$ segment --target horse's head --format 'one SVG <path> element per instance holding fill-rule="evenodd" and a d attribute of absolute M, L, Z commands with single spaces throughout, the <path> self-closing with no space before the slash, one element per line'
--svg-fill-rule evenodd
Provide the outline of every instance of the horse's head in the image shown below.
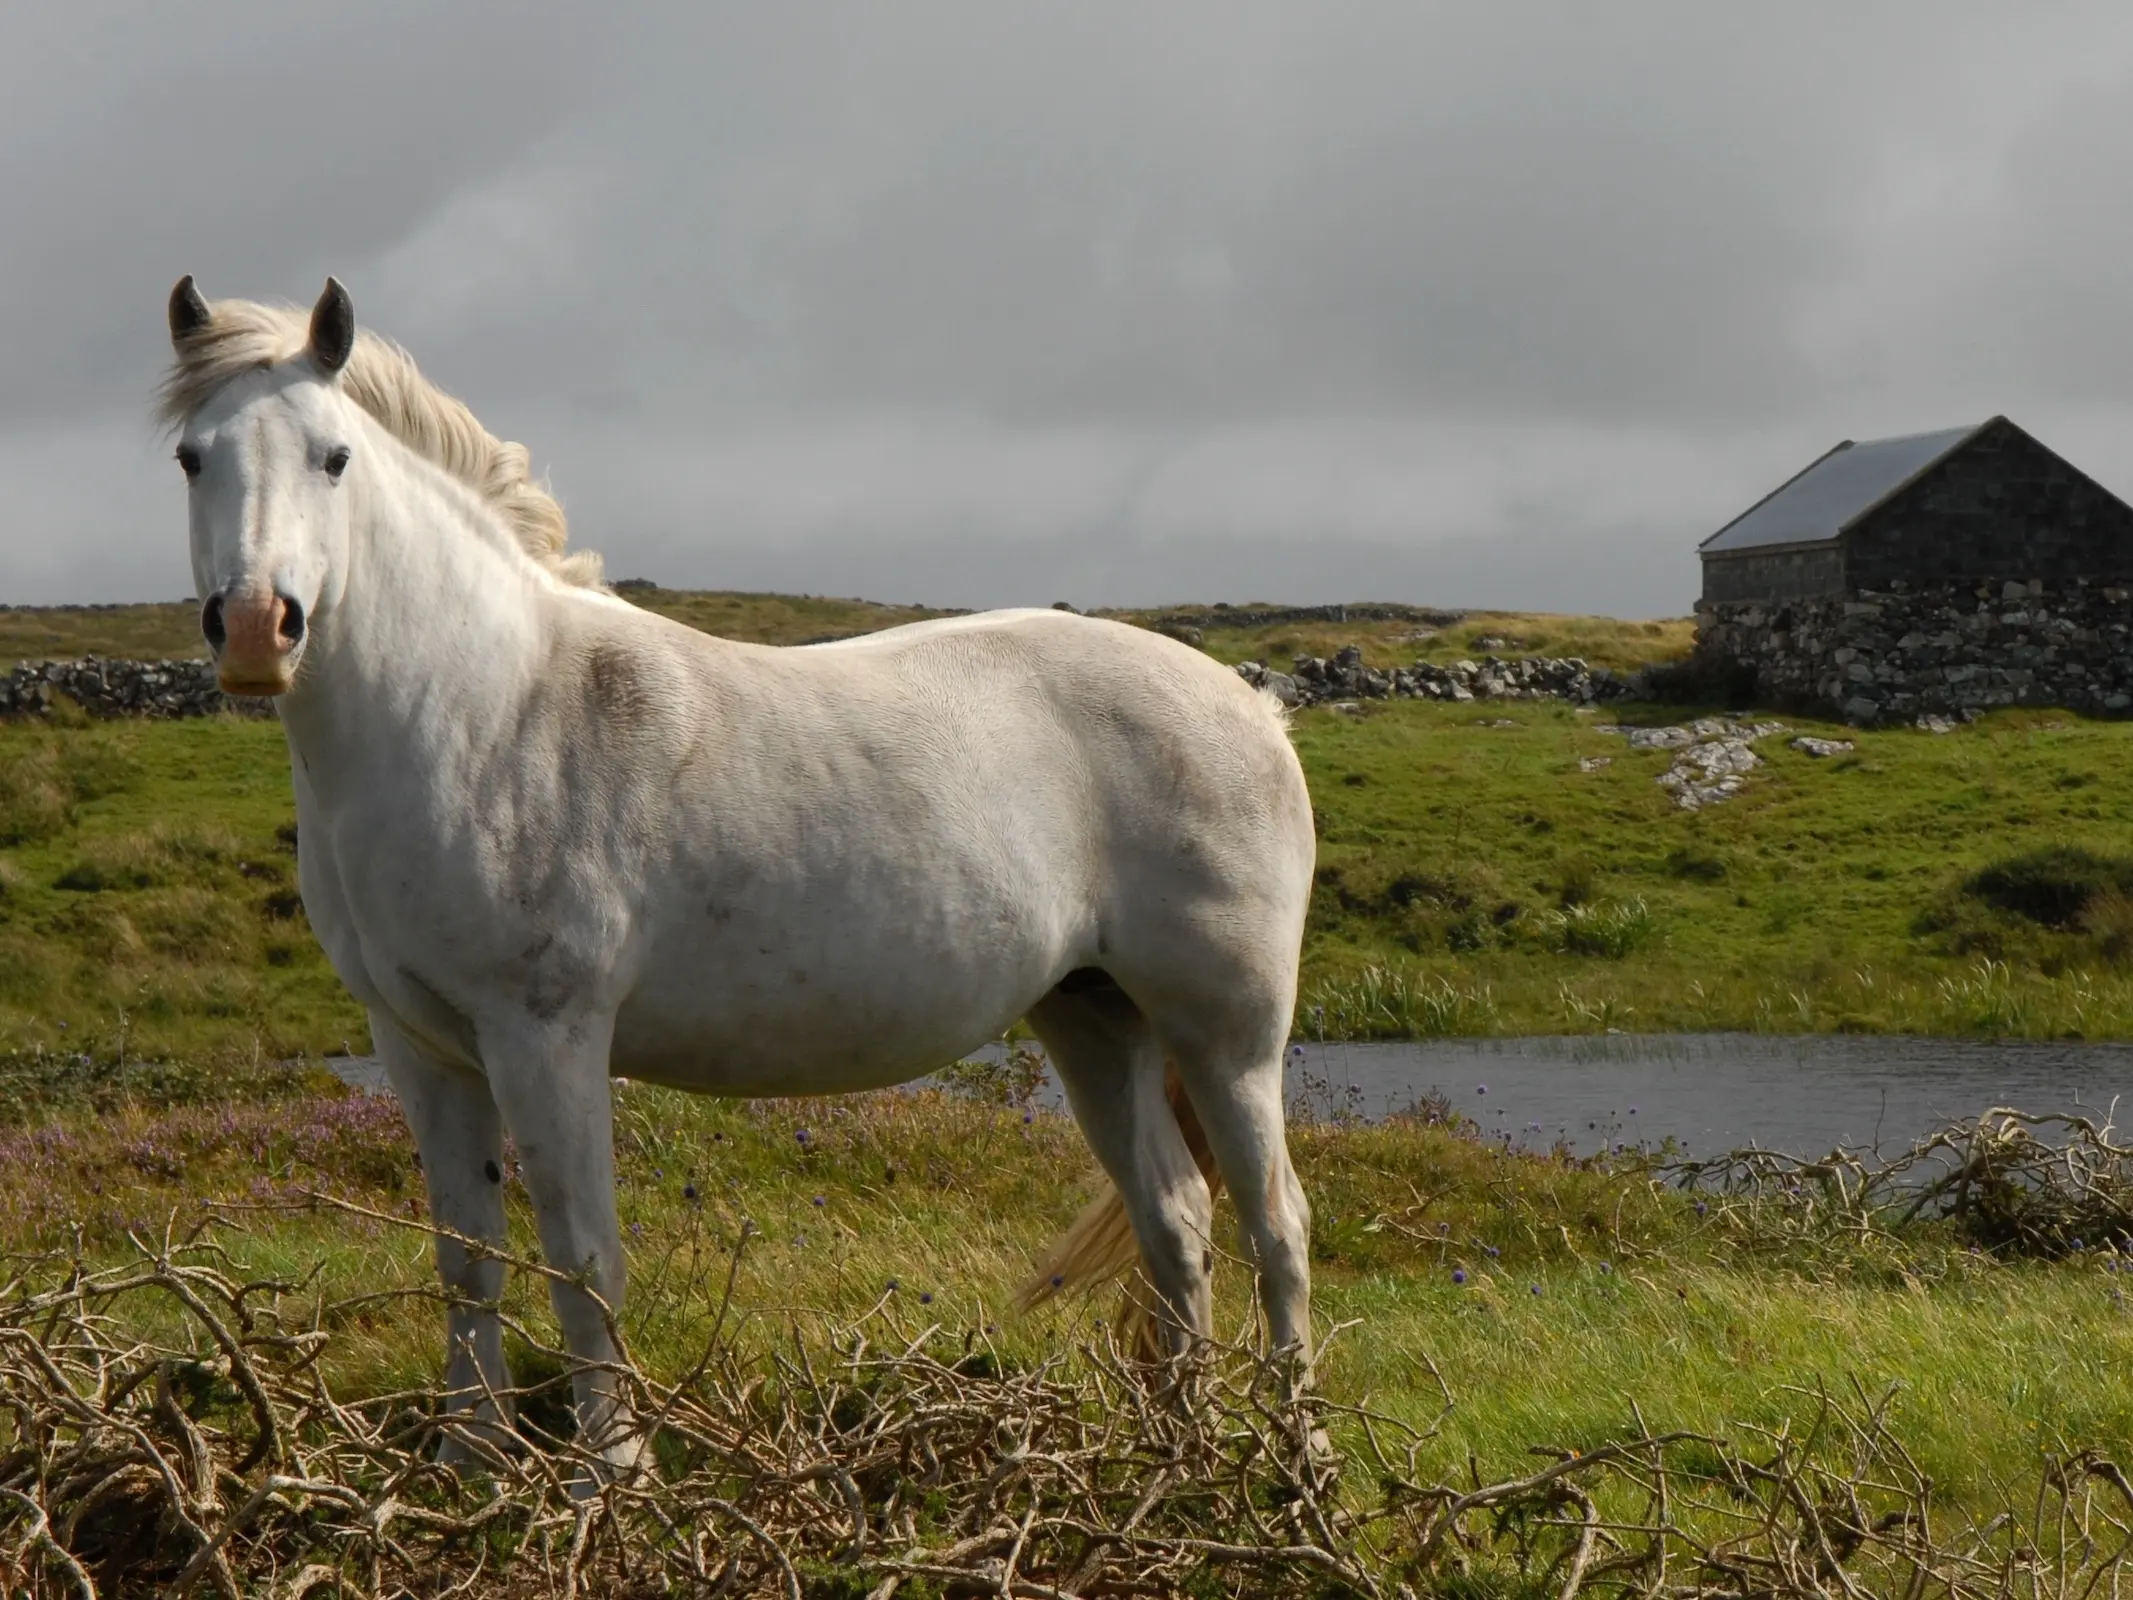
<path fill-rule="evenodd" d="M 351 485 L 361 470 L 355 454 L 363 436 L 358 410 L 341 392 L 340 377 L 356 342 L 351 299 L 331 278 L 310 317 L 306 344 L 282 360 L 244 362 L 213 387 L 182 405 L 176 457 L 189 486 L 191 552 L 204 632 L 226 693 L 275 696 L 292 688 L 312 623 L 347 571 Z M 235 339 L 187 275 L 175 286 L 169 301 L 170 332 L 184 373 L 190 366 L 215 377 L 217 342 Z"/>

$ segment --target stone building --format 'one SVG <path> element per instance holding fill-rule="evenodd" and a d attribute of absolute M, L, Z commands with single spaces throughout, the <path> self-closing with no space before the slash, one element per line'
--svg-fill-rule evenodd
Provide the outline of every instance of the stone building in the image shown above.
<path fill-rule="evenodd" d="M 2050 586 L 2133 578 L 2133 509 L 2002 416 L 1980 425 L 1837 446 L 1702 542 L 1701 551 L 1705 603 L 1833 598 L 1861 590 L 1913 589 L 1995 579 L 2041 580 Z"/>
<path fill-rule="evenodd" d="M 2133 707 L 2133 509 L 2002 416 L 1980 425 L 1837 446 L 1703 541 L 1697 649 L 1699 664 L 1764 700 L 1823 704 L 1860 723 L 2018 703 L 2116 711 Z"/>

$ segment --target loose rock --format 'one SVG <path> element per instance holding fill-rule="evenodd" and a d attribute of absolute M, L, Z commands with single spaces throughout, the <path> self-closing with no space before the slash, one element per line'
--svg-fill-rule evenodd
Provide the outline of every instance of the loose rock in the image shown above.
<path fill-rule="evenodd" d="M 1744 789 L 1748 775 L 1762 760 L 1751 748 L 1753 741 L 1784 731 L 1782 722 L 1741 723 L 1726 718 L 1701 718 L 1688 725 L 1651 728 L 1609 724 L 1596 725 L 1595 731 L 1623 734 L 1633 749 L 1676 751 L 1672 764 L 1655 781 L 1671 791 L 1679 808 L 1694 811 L 1734 797 Z"/>

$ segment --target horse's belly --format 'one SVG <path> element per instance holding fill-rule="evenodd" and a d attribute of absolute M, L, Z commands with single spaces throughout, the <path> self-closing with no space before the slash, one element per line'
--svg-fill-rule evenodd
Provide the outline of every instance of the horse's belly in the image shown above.
<path fill-rule="evenodd" d="M 995 950 L 982 970 L 935 962 L 925 974 L 899 960 L 891 972 L 862 976 L 788 967 L 775 973 L 679 974 L 641 984 L 617 1013 L 611 1059 L 614 1073 L 696 1091 L 734 1096 L 849 1092 L 905 1082 L 947 1064 L 1000 1035 L 1036 1000 L 1049 976 L 1039 956 Z"/>

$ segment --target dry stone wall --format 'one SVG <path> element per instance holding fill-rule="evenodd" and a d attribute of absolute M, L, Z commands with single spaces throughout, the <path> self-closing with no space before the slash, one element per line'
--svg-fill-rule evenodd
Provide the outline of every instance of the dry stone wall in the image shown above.
<path fill-rule="evenodd" d="M 1442 665 L 1419 661 L 1408 667 L 1382 669 L 1365 666 L 1360 648 L 1350 645 L 1328 658 L 1298 657 L 1287 674 L 1252 660 L 1239 664 L 1236 670 L 1248 683 L 1270 690 L 1289 707 L 1362 699 L 1420 698 L 1459 702 L 1482 700 L 1561 699 L 1586 703 L 1643 696 L 1647 686 L 1645 670 L 1623 673 L 1591 667 L 1580 658 L 1529 657 L 1507 660 L 1494 656 Z"/>
<path fill-rule="evenodd" d="M 1646 671 L 1616 672 L 1573 658 L 1489 656 L 1442 665 L 1419 661 L 1410 666 L 1382 670 L 1364 665 L 1360 648 L 1351 645 L 1326 658 L 1299 656 L 1288 673 L 1246 661 L 1236 669 L 1250 683 L 1270 689 L 1289 706 L 1310 706 L 1345 700 L 1419 698 L 1458 702 L 1557 698 L 1585 704 L 1643 697 L 1648 687 Z M 149 662 L 91 658 L 18 664 L 0 684 L 0 717 L 42 716 L 63 696 L 97 717 L 196 717 L 227 711 L 248 715 L 272 715 L 271 701 L 228 697 L 217 689 L 213 665 L 206 660 Z"/>
<path fill-rule="evenodd" d="M 207 660 L 143 661 L 89 657 L 81 659 L 18 663 L 0 684 L 0 718 L 47 715 L 57 697 L 71 700 L 92 715 L 102 717 L 143 716 L 165 718 L 202 717 L 227 710 L 247 715 L 272 715 L 272 704 L 269 700 L 229 697 L 218 689 L 213 664 Z"/>
<path fill-rule="evenodd" d="M 1968 584 L 1918 590 L 1860 591 L 1845 599 L 1798 600 L 1787 603 L 1707 602 L 1699 608 L 1695 664 L 1716 679 L 1732 680 L 1743 691 L 1751 673 L 1756 703 L 1824 708 L 1862 726 L 2017 705 L 2054 706 L 2089 713 L 2123 713 L 2133 708 L 2133 587 L 2076 583 L 2056 587 L 2032 580 Z"/>

